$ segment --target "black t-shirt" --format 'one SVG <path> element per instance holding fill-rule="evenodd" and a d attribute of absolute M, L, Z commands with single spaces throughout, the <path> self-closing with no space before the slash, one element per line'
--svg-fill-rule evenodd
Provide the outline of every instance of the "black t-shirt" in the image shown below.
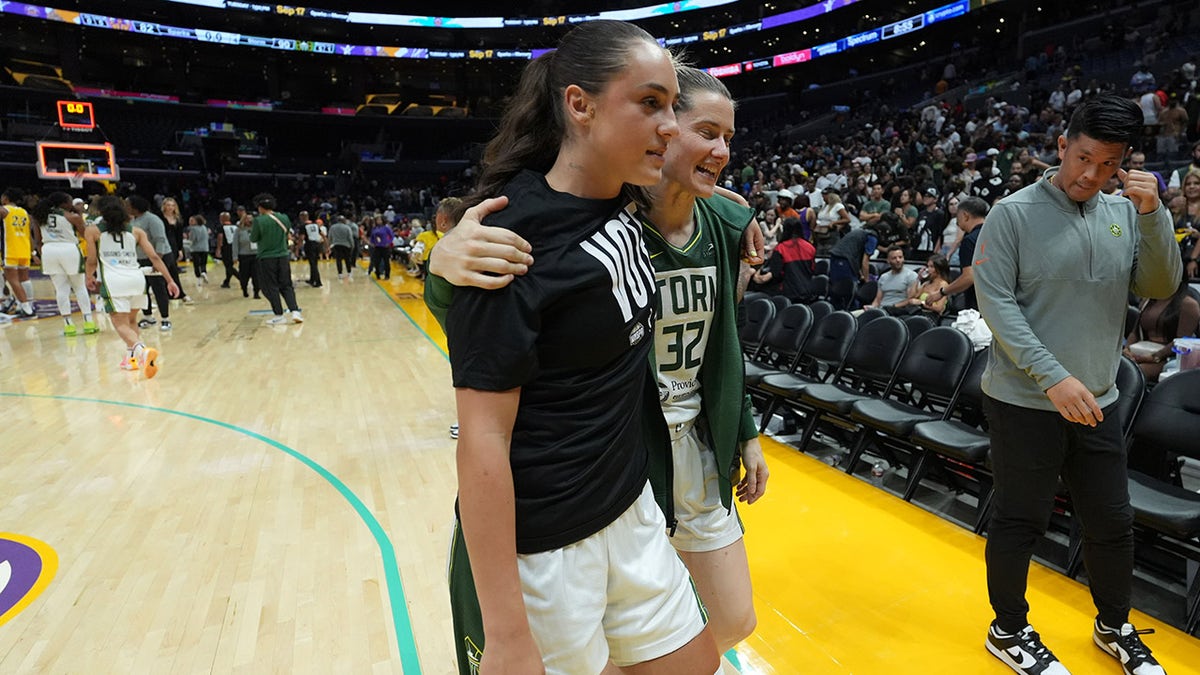
<path fill-rule="evenodd" d="M 991 177 L 978 179 L 972 183 L 971 188 L 972 195 L 982 198 L 990 205 L 994 204 L 1005 192 L 1005 184 L 1003 178 L 997 174 Z"/>
<path fill-rule="evenodd" d="M 977 241 L 982 228 L 982 223 L 974 228 L 971 232 L 965 233 L 958 247 L 959 260 L 960 268 L 964 269 L 972 265 Z M 978 310 L 978 304 L 974 284 L 972 284 L 969 288 L 963 291 L 964 301 L 965 308 Z"/>
<path fill-rule="evenodd" d="M 917 234 L 911 246 L 916 250 L 927 252 L 937 252 L 935 248 L 937 241 L 942 235 L 947 223 L 947 214 L 938 207 L 932 210 L 924 209 L 920 211 L 916 223 L 916 230 Z"/>
<path fill-rule="evenodd" d="M 485 224 L 507 228 L 528 240 L 539 261 L 505 289 L 457 288 L 446 321 L 454 387 L 501 392 L 521 386 L 520 404 L 512 433 L 510 456 L 516 499 L 516 543 L 518 553 L 542 552 L 574 543 L 606 527 L 637 499 L 648 478 L 648 454 L 642 434 L 641 405 L 648 385 L 654 392 L 648 357 L 654 337 L 655 277 L 637 219 L 622 209 L 623 199 L 589 200 L 554 191 L 540 174 L 524 170 L 501 191 L 510 198 L 508 208 L 485 219 Z"/>

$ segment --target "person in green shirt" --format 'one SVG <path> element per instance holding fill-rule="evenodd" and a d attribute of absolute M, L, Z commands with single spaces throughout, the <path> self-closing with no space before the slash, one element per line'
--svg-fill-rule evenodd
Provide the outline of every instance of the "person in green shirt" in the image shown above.
<path fill-rule="evenodd" d="M 303 322 L 303 317 L 296 301 L 291 275 L 288 240 L 291 224 L 287 214 L 275 213 L 276 199 L 268 193 L 260 193 L 252 199 L 260 214 L 254 218 L 249 239 L 257 245 L 257 280 L 271 305 L 274 316 L 266 322 L 272 325 Z M 290 319 L 284 313 L 281 296 L 290 312 Z"/>
<path fill-rule="evenodd" d="M 878 223 L 883 214 L 891 211 L 892 209 L 890 202 L 883 198 L 883 185 L 880 183 L 875 183 L 871 185 L 870 199 L 863 206 L 859 215 L 860 219 L 864 225 L 873 225 Z"/>

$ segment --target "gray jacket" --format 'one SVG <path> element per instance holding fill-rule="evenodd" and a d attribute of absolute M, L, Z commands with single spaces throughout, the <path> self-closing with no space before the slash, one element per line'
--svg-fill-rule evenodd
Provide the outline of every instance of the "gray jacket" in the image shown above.
<path fill-rule="evenodd" d="M 988 215 L 974 256 L 973 269 L 981 313 L 993 334 L 993 348 L 982 381 L 983 392 L 999 401 L 1034 409 L 1055 410 L 1044 391 L 1071 375 L 1082 381 L 1103 408 L 1117 399 L 1116 381 L 1129 291 L 1143 297 L 1164 298 L 1174 294 L 1182 277 L 1182 261 L 1173 236 L 1173 221 L 1164 205 L 1151 214 L 1139 215 L 1129 199 L 1099 193 L 1084 204 L 1073 201 L 1049 180 L 1058 170 L 1051 167 L 1038 182 L 998 201 Z"/>
<path fill-rule="evenodd" d="M 166 234 L 165 224 L 160 217 L 152 213 L 147 212 L 132 219 L 131 225 L 145 231 L 156 252 L 164 257 L 173 252 Z"/>
<path fill-rule="evenodd" d="M 328 230 L 330 241 L 332 246 L 344 246 L 354 248 L 354 243 L 357 236 L 357 228 L 345 221 L 340 221 L 332 224 Z"/>

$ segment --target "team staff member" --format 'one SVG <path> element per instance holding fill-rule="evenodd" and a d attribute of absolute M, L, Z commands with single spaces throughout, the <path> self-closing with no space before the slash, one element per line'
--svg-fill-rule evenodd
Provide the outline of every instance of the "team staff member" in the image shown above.
<path fill-rule="evenodd" d="M 119 198 L 107 195 L 97 204 L 102 218 L 85 229 L 85 238 L 87 245 L 86 276 L 89 289 L 99 292 L 115 330 L 125 343 L 128 352 L 120 366 L 123 370 L 135 370 L 140 367 L 146 378 L 153 378 L 158 372 L 157 349 L 146 347 L 139 338 L 136 307 L 145 293 L 146 280 L 138 255 L 139 249 L 150 264 L 166 281 L 167 292 L 172 296 L 178 295 L 180 289 L 169 276 L 169 271 L 144 231 L 131 225 L 129 216 Z"/>
<path fill-rule="evenodd" d="M 328 228 L 328 234 L 332 247 L 332 255 L 336 262 L 339 279 L 344 278 L 350 278 L 354 267 L 354 249 L 357 236 L 357 229 L 343 217 L 338 216 Z M 343 274 L 343 263 L 346 267 Z"/>
<path fill-rule="evenodd" d="M 172 269 L 177 270 L 177 256 L 170 243 L 164 221 L 151 211 L 149 201 L 139 195 L 133 195 L 128 198 L 128 205 L 133 217 L 132 226 L 145 232 L 156 252 L 164 262 L 168 271 L 167 276 L 161 276 L 155 271 L 149 258 L 138 255 L 143 268 L 151 268 L 146 270 L 147 290 L 146 302 L 142 311 L 144 316 L 137 324 L 143 329 L 156 323 L 153 317 L 150 302 L 150 294 L 152 293 L 161 317 L 160 330 L 167 331 L 172 328 L 170 317 L 170 300 L 171 296 L 168 292 L 168 281 L 173 281 L 183 294 L 182 287 L 175 274 L 171 273 Z"/>
<path fill-rule="evenodd" d="M 1115 383 L 1129 291 L 1141 297 L 1164 298 L 1173 294 L 1183 271 L 1169 213 L 1160 202 L 1155 178 L 1146 172 L 1119 170 L 1142 126 L 1142 115 L 1136 103 L 1107 94 L 1087 100 L 1075 110 L 1065 135 L 1057 139 L 1061 166 L 1047 170 L 1042 180 L 998 202 L 987 217 L 973 265 L 981 312 L 993 332 L 994 346 L 982 380 L 995 478 L 995 500 L 986 549 L 988 593 L 996 617 L 985 640 L 989 651 L 1017 672 L 1035 675 L 1068 673 L 1029 624 L 1025 593 L 1030 557 L 1049 520 L 1061 475 L 1083 528 L 1083 555 L 1098 615 L 1093 628 L 1094 643 L 1120 660 L 1128 675 L 1162 675 L 1163 670 L 1128 620 L 1133 569 L 1133 514 L 1129 503 L 1127 465 Z M 1101 194 L 1101 188 L 1115 174 L 1125 183 L 1124 198 Z"/>
<path fill-rule="evenodd" d="M 665 522 L 648 481 L 648 459 L 639 412 L 644 397 L 656 395 L 646 360 L 654 342 L 654 275 L 636 218 L 625 208 L 624 185 L 652 185 L 660 181 L 667 143 L 679 133 L 673 109 L 679 90 L 670 55 L 640 28 L 620 22 L 597 21 L 581 24 L 564 37 L 557 48 L 528 65 L 491 144 L 473 201 L 495 193 L 510 197 L 511 207 L 490 217 L 487 223 L 511 229 L 545 254 L 542 264 L 501 290 L 457 289 L 445 323 L 462 430 L 458 442 L 459 527 L 451 556 L 451 593 L 458 645 L 482 646 L 479 673 L 598 674 L 610 666 L 633 667 L 652 661 L 655 672 L 710 675 L 718 668 L 717 652 L 685 568 L 668 542 Z M 482 634 L 472 620 L 475 606 L 482 619 Z M 472 672 L 469 652 L 459 670 Z"/>
<path fill-rule="evenodd" d="M 0 196 L 0 216 L 3 220 L 3 230 L 0 234 L 0 258 L 3 262 L 4 277 L 17 301 L 16 316 L 22 318 L 36 317 L 32 304 L 32 284 L 29 278 L 29 267 L 32 256 L 33 248 L 29 214 L 22 205 L 25 199 L 24 193 L 18 188 L 7 188 Z"/>
<path fill-rule="evenodd" d="M 284 214 L 275 213 L 276 202 L 274 197 L 267 193 L 260 193 L 254 197 L 253 201 L 259 213 L 253 220 L 250 236 L 250 241 L 258 246 L 256 257 L 257 280 L 262 282 L 262 291 L 270 303 L 274 316 L 267 320 L 267 324 L 276 325 L 288 323 L 289 319 L 284 313 L 281 295 L 290 313 L 290 322 L 303 323 L 302 314 L 296 302 L 290 267 L 290 253 L 288 247 L 288 234 L 291 229 L 290 219 Z"/>

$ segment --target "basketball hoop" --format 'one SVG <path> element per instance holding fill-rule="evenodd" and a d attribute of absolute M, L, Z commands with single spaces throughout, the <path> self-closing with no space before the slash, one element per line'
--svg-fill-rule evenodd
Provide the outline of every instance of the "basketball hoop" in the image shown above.
<path fill-rule="evenodd" d="M 73 189 L 80 189 L 83 187 L 85 172 L 85 168 L 81 167 L 68 176 L 69 185 Z"/>

